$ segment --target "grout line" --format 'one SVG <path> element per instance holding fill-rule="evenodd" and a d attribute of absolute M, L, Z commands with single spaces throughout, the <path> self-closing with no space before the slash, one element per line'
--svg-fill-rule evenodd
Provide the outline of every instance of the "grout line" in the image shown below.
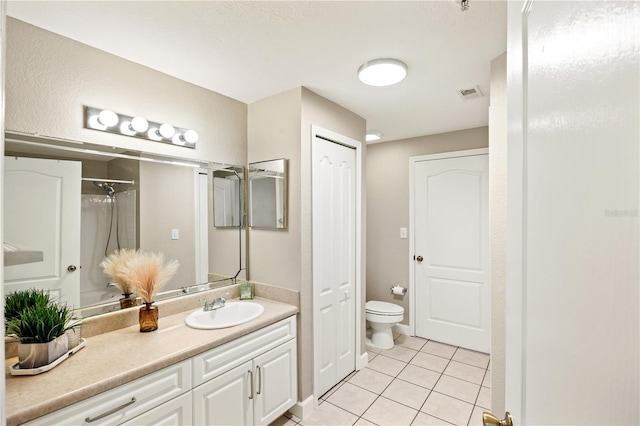
<path fill-rule="evenodd" d="M 447 376 L 453 378 L 469 383 L 483 387 L 482 386 L 482 385 L 471 381 L 469 380 L 463 379 L 455 376 L 449 375 L 451 374 L 446 374 L 443 372 L 442 374 Z"/>
<path fill-rule="evenodd" d="M 330 402 L 331 401 L 326 401 L 326 402 L 339 408 L 359 418 L 366 413 L 366 412 L 377 400 L 380 396 L 376 394 L 376 397 L 369 406 L 365 409 L 361 415 L 354 413 L 346 409 L 335 404 Z M 372 393 L 374 392 L 368 391 Z"/>
<path fill-rule="evenodd" d="M 403 361 L 387 355 L 379 351 L 376 356 L 381 355 L 392 360 L 404 363 L 404 367 L 394 376 L 382 372 L 371 368 L 372 371 L 392 378 L 391 382 L 378 394 L 369 389 L 350 382 L 349 383 L 362 389 L 373 393 L 377 395 L 373 402 L 367 408 L 363 413 L 356 421 L 362 419 L 370 423 L 374 423 L 363 417 L 364 413 L 380 398 L 384 398 L 388 400 L 417 411 L 411 423 L 415 421 L 420 412 L 449 424 L 452 424 L 445 420 L 422 411 L 422 409 L 433 392 L 450 397 L 451 398 L 472 405 L 472 409 L 467 424 L 470 424 L 474 412 L 476 408 L 487 410 L 477 405 L 479 394 L 482 389 L 482 385 L 489 371 L 490 359 L 487 363 L 487 367 L 484 368 L 484 374 L 480 384 L 444 373 L 450 364 L 454 361 L 461 364 L 476 368 L 482 369 L 482 367 L 453 359 L 458 350 L 465 349 L 458 346 L 450 357 L 448 358 L 432 353 L 422 351 L 425 345 L 432 340 L 427 339 L 419 350 L 401 345 L 397 345 L 405 349 L 416 351 L 409 361 Z M 400 402 L 382 395 L 397 379 L 405 383 L 412 384 L 421 388 L 429 391 L 425 400 L 420 408 L 416 409 Z M 435 388 L 444 375 L 459 380 L 475 385 L 479 387 L 474 404 L 451 395 L 436 391 Z M 434 384 L 432 389 L 404 380 L 398 377 L 409 365 L 431 371 L 440 375 Z M 447 363 L 442 372 L 434 370 L 410 363 L 419 353 L 423 353 L 447 360 Z M 397 340 L 400 336 L 397 336 L 393 341 Z"/>

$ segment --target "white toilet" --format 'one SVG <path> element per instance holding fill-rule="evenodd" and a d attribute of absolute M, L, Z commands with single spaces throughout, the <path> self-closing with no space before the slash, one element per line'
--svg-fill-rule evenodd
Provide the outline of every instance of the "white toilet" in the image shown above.
<path fill-rule="evenodd" d="M 394 347 L 394 342 L 392 332 L 392 327 L 403 320 L 404 308 L 398 305 L 391 303 L 379 301 L 368 301 L 366 304 L 366 318 L 372 330 L 371 339 L 371 344 L 380 349 L 390 349 Z"/>

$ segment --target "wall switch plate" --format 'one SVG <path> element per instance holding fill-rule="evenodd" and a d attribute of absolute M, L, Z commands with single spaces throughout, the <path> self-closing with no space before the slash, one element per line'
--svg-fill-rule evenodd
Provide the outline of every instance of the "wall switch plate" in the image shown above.
<path fill-rule="evenodd" d="M 400 237 L 401 239 L 405 239 L 409 237 L 408 236 L 407 228 L 403 228 L 405 227 L 401 228 L 400 229 Z"/>
<path fill-rule="evenodd" d="M 171 239 L 174 240 L 178 240 L 179 238 L 179 229 L 172 229 L 171 232 Z"/>

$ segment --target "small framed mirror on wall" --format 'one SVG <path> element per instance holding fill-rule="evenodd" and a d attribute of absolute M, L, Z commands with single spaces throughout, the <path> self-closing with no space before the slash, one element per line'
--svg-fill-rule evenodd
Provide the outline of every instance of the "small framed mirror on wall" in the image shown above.
<path fill-rule="evenodd" d="M 288 159 L 278 159 L 274 160 L 250 163 L 248 171 L 249 175 L 249 226 L 259 228 L 263 228 L 286 229 L 287 223 Z"/>

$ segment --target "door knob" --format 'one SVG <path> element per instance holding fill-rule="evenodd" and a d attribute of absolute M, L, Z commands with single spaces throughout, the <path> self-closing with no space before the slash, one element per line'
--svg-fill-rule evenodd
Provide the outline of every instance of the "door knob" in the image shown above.
<path fill-rule="evenodd" d="M 69 272 L 73 272 L 76 271 L 77 267 L 74 265 L 70 265 L 67 267 L 67 271 Z"/>
<path fill-rule="evenodd" d="M 505 417 L 502 421 L 492 414 L 488 412 L 483 412 L 483 426 L 513 426 L 512 418 L 509 412 L 505 412 Z"/>
<path fill-rule="evenodd" d="M 416 260 L 419 262 L 422 262 L 423 261 L 423 257 L 421 256 L 417 256 Z"/>

